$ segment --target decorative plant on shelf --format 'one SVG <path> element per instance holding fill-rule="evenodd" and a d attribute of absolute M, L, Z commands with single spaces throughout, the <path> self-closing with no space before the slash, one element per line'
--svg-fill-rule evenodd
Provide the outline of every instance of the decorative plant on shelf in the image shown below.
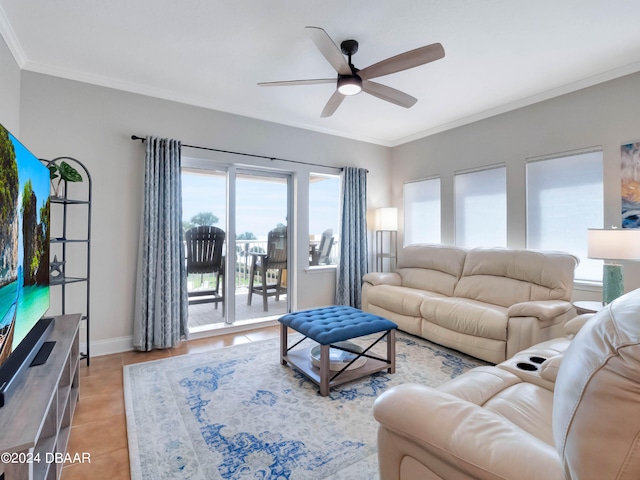
<path fill-rule="evenodd" d="M 55 163 L 49 163 L 48 167 L 50 172 L 50 176 L 51 184 L 53 188 L 55 197 L 61 197 L 61 189 L 62 181 L 69 182 L 82 182 L 83 178 L 77 170 L 66 162 L 62 161 L 59 165 Z M 54 181 L 57 178 L 58 180 L 55 184 Z"/>

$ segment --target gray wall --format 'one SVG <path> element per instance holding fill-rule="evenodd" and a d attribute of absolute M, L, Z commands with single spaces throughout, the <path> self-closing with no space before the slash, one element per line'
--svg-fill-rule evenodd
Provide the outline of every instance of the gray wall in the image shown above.
<path fill-rule="evenodd" d="M 527 158 L 595 146 L 602 146 L 604 158 L 604 184 L 605 226 L 620 225 L 621 218 L 620 181 L 620 144 L 640 140 L 640 74 L 634 74 L 435 135 L 395 147 L 392 153 L 394 168 L 392 172 L 392 203 L 399 208 L 399 216 L 402 221 L 402 191 L 404 182 L 441 174 L 442 200 L 442 243 L 454 243 L 454 216 L 453 179 L 455 171 L 499 163 L 507 163 L 508 247 L 525 248 L 525 162 Z M 640 287 L 640 268 L 636 262 L 625 265 L 625 287 L 627 291 Z M 573 296 L 579 299 L 600 299 L 600 290 L 582 287 Z M 587 232 L 576 232 L 578 236 Z"/>
<path fill-rule="evenodd" d="M 597 145 L 603 146 L 605 163 L 605 225 L 620 223 L 620 144 L 640 139 L 640 95 L 640 74 L 632 75 L 400 146 L 392 149 L 294 128 L 25 71 L 21 73 L 4 45 L 0 44 L 0 80 L 6 83 L 0 94 L 3 107 L 0 121 L 13 131 L 37 155 L 44 158 L 73 156 L 87 164 L 94 179 L 92 316 L 94 353 L 118 350 L 130 347 L 140 217 L 143 146 L 129 139 L 131 134 L 173 137 L 188 143 L 318 163 L 339 167 L 346 165 L 369 168 L 368 208 L 393 205 L 399 207 L 402 220 L 402 182 L 440 174 L 443 181 L 443 242 L 453 242 L 453 174 L 456 170 L 503 162 L 508 165 L 508 241 L 511 248 L 525 247 L 525 217 L 524 176 L 525 158 Z M 299 249 L 295 269 L 299 288 L 292 301 L 299 308 L 332 303 L 335 281 L 334 272 L 309 273 L 305 268 L 305 251 Z M 306 239 L 308 185 L 304 179 L 310 168 L 271 162 L 241 160 L 251 165 L 281 168 L 294 174 L 296 213 L 295 238 Z M 627 290 L 640 286 L 640 271 L 636 264 L 627 264 L 625 272 Z M 576 298 L 599 299 L 599 289 L 577 290 Z M 82 227 L 82 218 L 73 219 L 75 229 Z"/>
<path fill-rule="evenodd" d="M 20 111 L 20 94 L 21 90 L 20 86 L 21 72 L 18 66 L 4 40 L 0 37 L 0 123 L 19 139 Z"/>
<path fill-rule="evenodd" d="M 92 348 L 96 353 L 129 348 L 134 306 L 134 293 L 141 207 L 141 188 L 143 177 L 144 149 L 143 144 L 129 140 L 132 134 L 177 138 L 186 144 L 199 145 L 335 166 L 356 166 L 369 168 L 370 205 L 378 206 L 388 203 L 390 152 L 389 148 L 210 110 L 35 73 L 24 71 L 22 75 L 21 128 L 20 138 L 27 147 L 43 159 L 64 156 L 77 158 L 87 165 L 94 180 L 92 262 Z M 332 304 L 335 290 L 335 269 L 310 274 L 305 268 L 306 243 L 308 239 L 308 183 L 305 176 L 309 168 L 292 164 L 225 156 L 224 161 L 285 169 L 293 174 L 296 203 L 294 236 L 305 241 L 295 262 L 298 288 L 292 302 L 299 308 Z M 184 149 L 182 154 L 202 157 L 206 153 Z"/>

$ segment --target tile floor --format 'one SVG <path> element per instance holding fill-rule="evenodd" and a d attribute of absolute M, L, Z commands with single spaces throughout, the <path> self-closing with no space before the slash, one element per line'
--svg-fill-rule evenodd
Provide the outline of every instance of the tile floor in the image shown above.
<path fill-rule="evenodd" d="M 128 352 L 92 358 L 90 368 L 83 361 L 81 366 L 80 399 L 75 412 L 67 450 L 70 455 L 88 453 L 92 462 L 66 465 L 63 469 L 62 480 L 88 479 L 97 480 L 107 479 L 130 480 L 130 473 L 123 389 L 123 366 L 130 364 L 174 356 L 203 352 L 228 346 L 279 337 L 279 326 L 269 326 L 239 333 L 221 335 L 184 342 L 176 348 L 149 352 Z"/>

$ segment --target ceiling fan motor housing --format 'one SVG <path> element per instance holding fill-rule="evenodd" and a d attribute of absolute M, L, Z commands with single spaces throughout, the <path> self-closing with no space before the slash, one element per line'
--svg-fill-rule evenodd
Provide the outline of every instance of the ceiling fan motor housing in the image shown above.
<path fill-rule="evenodd" d="M 350 57 L 356 53 L 357 53 L 358 49 L 358 45 L 359 45 L 357 41 L 352 39 L 348 39 L 350 40 L 346 40 L 341 43 L 341 49 L 342 53 L 349 56 Z"/>
<path fill-rule="evenodd" d="M 346 75 L 338 74 L 337 84 L 337 88 L 340 93 L 344 95 L 356 95 L 362 91 L 362 81 L 361 76 L 357 75 L 358 69 L 356 69 L 352 63 L 351 58 L 358 50 L 358 41 L 351 39 L 341 42 L 340 48 L 343 54 L 348 56 L 348 63 L 353 75 Z"/>

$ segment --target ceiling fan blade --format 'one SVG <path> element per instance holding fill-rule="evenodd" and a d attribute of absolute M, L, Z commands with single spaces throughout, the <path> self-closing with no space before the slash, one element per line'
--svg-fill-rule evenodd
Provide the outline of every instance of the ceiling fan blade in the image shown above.
<path fill-rule="evenodd" d="M 366 80 L 363 83 L 363 91 L 383 100 L 407 108 L 409 108 L 417 102 L 417 99 L 405 93 L 391 87 L 374 82 Z"/>
<path fill-rule="evenodd" d="M 418 48 L 387 59 L 360 70 L 358 74 L 363 80 L 383 76 L 415 67 L 443 58 L 445 55 L 444 49 L 439 42 L 434 44 Z"/>
<path fill-rule="evenodd" d="M 306 29 L 310 37 L 322 54 L 338 73 L 345 75 L 350 75 L 353 73 L 341 51 L 322 28 L 317 27 L 307 26 Z"/>
<path fill-rule="evenodd" d="M 330 98 L 324 108 L 321 114 L 322 118 L 331 116 L 337 109 L 343 101 L 344 97 L 337 89 Z"/>
<path fill-rule="evenodd" d="M 332 83 L 336 83 L 336 78 L 330 79 L 317 79 L 297 80 L 285 81 L 267 82 L 263 82 L 256 84 L 259 86 L 287 86 L 308 85 L 321 84 Z"/>

